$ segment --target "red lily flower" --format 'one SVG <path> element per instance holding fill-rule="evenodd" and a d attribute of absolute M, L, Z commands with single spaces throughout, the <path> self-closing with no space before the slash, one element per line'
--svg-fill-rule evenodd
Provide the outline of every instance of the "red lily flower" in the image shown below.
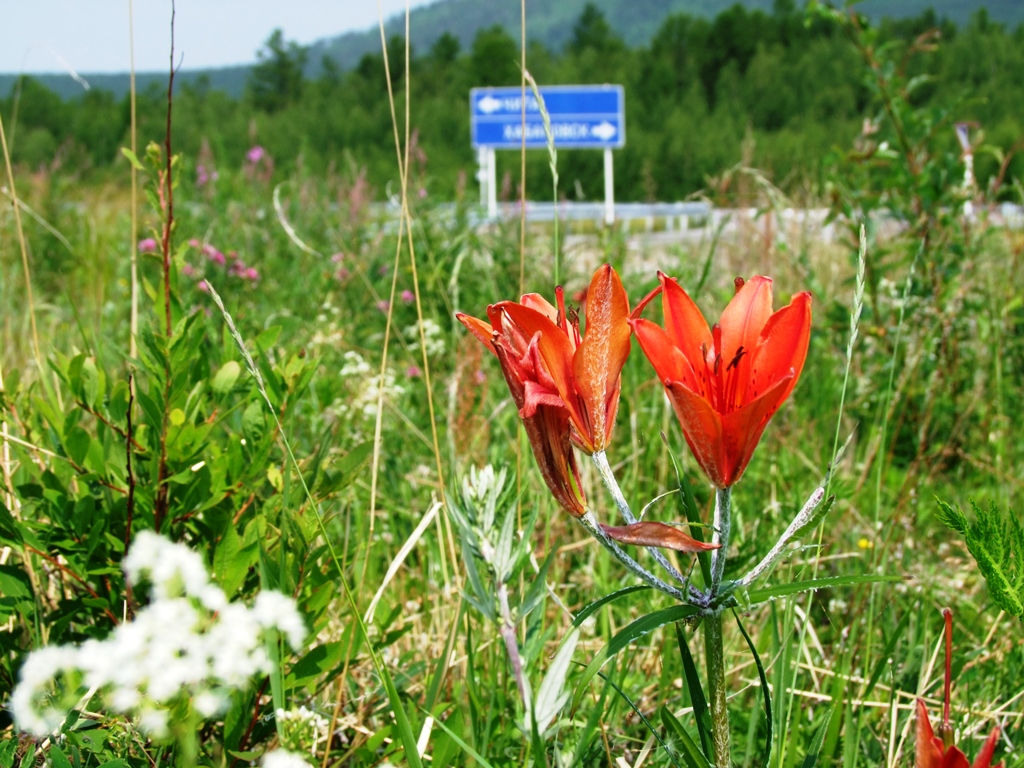
<path fill-rule="evenodd" d="M 585 332 L 581 335 L 578 314 L 566 310 L 562 287 L 556 288 L 556 307 L 537 294 L 525 294 L 519 303 L 505 301 L 489 307 L 490 330 L 481 322 L 474 328 L 465 315 L 457 316 L 478 338 L 495 348 L 490 335 L 493 331 L 514 336 L 536 351 L 539 360 L 523 383 L 526 393 L 519 412 L 524 419 L 531 417 L 539 406 L 562 407 L 568 414 L 571 442 L 588 454 L 603 450 L 610 441 L 618 405 L 622 368 L 630 351 L 629 306 L 627 295 L 615 270 L 607 263 L 596 271 L 588 288 Z"/>
<path fill-rule="evenodd" d="M 737 277 L 735 295 L 716 324 L 710 328 L 699 309 L 675 280 L 659 272 L 666 328 L 644 319 L 629 320 L 642 349 L 654 367 L 671 400 L 686 439 L 699 465 L 715 486 L 726 489 L 740 478 L 769 420 L 795 387 L 806 357 L 811 323 L 810 294 L 805 291 L 794 296 L 791 304 L 772 314 L 772 279 L 758 276 L 745 283 Z"/>
<path fill-rule="evenodd" d="M 946 657 L 943 720 L 940 726 L 941 738 L 936 737 L 929 718 L 926 705 L 923 699 L 917 699 L 917 720 L 914 768 L 1003 768 L 1002 761 L 995 766 L 991 763 L 999 734 L 999 727 L 995 727 L 971 766 L 963 752 L 953 744 L 953 730 L 950 723 L 951 662 L 952 648 L 952 611 L 948 608 L 943 610 L 946 635 Z"/>
<path fill-rule="evenodd" d="M 519 411 L 536 460 L 546 484 L 554 497 L 563 508 L 577 518 L 586 513 L 586 503 L 579 476 L 579 472 L 569 439 L 570 430 L 568 412 L 560 404 L 534 403 L 527 408 L 527 393 L 531 383 L 543 381 L 550 385 L 552 379 L 545 369 L 538 350 L 539 336 L 526 337 L 516 323 L 511 322 L 503 303 L 487 307 L 489 323 L 458 312 L 456 317 L 497 356 L 510 391 Z M 524 304 L 529 299 L 523 296 Z"/>

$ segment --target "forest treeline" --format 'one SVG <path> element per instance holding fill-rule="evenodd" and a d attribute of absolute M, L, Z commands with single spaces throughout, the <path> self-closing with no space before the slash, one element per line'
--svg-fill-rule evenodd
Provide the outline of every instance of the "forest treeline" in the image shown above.
<path fill-rule="evenodd" d="M 557 51 L 532 42 L 527 49 L 526 66 L 540 84 L 621 83 L 626 91 L 627 143 L 615 159 L 617 197 L 626 200 L 681 199 L 708 186 L 709 179 L 742 162 L 764 170 L 775 183 L 804 201 L 821 195 L 828 159 L 851 149 L 883 108 L 871 83 L 878 79 L 841 25 L 823 15 L 808 15 L 789 0 L 777 0 L 771 13 L 735 6 L 710 20 L 684 15 L 668 16 L 648 46 L 630 48 L 595 6 L 589 4 L 575 23 L 569 44 Z M 345 72 L 325 59 L 319 78 L 303 77 L 308 51 L 275 32 L 260 52 L 244 97 L 235 99 L 200 82 L 174 89 L 174 150 L 185 155 L 186 183 L 245 165 L 247 152 L 258 144 L 273 161 L 274 172 L 363 174 L 378 195 L 398 181 L 383 54 L 364 56 L 356 68 Z M 961 28 L 928 12 L 911 19 L 880 21 L 875 39 L 885 61 L 906 69 L 914 89 L 907 102 L 919 109 L 947 110 L 954 119 L 976 122 L 987 143 L 1011 152 L 1024 133 L 1024 25 L 1011 30 L 991 21 L 983 9 Z M 452 36 L 443 36 L 427 51 L 412 50 L 409 75 L 414 181 L 420 194 L 447 201 L 459 195 L 475 196 L 475 154 L 470 146 L 468 92 L 474 86 L 520 84 L 520 42 L 498 26 L 480 31 L 467 50 Z M 66 101 L 28 77 L 1 104 L 16 163 L 29 170 L 68 168 L 88 178 L 103 178 L 117 172 L 121 147 L 128 144 L 129 101 L 95 89 Z M 570 199 L 599 199 L 603 194 L 601 153 L 563 150 L 558 154 L 561 194 Z M 166 126 L 166 90 L 152 86 L 138 96 L 139 142 L 162 140 Z M 528 155 L 527 194 L 540 200 L 551 195 L 546 152 Z M 406 84 L 403 40 L 389 40 L 390 75 L 401 120 Z M 499 153 L 498 164 L 506 194 L 514 195 L 520 160 L 515 153 Z M 975 165 L 981 182 L 999 171 L 999 159 L 982 154 Z M 955 147 L 954 131 L 944 129 L 937 139 Z M 1022 175 L 1019 157 L 1009 167 L 1008 179 Z"/>

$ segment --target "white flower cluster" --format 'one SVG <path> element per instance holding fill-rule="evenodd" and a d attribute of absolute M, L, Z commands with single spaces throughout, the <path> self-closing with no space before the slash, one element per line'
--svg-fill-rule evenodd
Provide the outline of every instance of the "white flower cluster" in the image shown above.
<path fill-rule="evenodd" d="M 340 372 L 341 377 L 352 380 L 349 385 L 351 394 L 347 399 L 334 401 L 331 408 L 338 417 L 352 415 L 358 418 L 372 418 L 376 416 L 378 403 L 381 393 L 381 378 L 378 370 L 373 370 L 368 362 L 356 351 L 350 349 L 343 356 L 345 362 Z M 384 400 L 398 399 L 405 391 L 404 387 L 396 383 L 395 375 L 389 371 L 384 375 L 383 388 Z"/>
<path fill-rule="evenodd" d="M 277 749 L 265 754 L 261 762 L 262 768 L 310 768 L 310 764 L 302 755 L 282 749 Z"/>
<path fill-rule="evenodd" d="M 221 589 L 211 583 L 200 555 L 149 531 L 138 534 L 124 563 L 127 579 L 134 585 L 150 583 L 151 603 L 139 611 L 134 621 L 119 625 L 106 640 L 90 640 L 80 646 L 45 647 L 31 653 L 22 668 L 20 682 L 12 694 L 10 706 L 20 727 L 42 738 L 60 726 L 67 709 L 45 702 L 58 676 L 68 683 L 75 681 L 94 692 L 104 691 L 108 705 L 118 712 L 138 715 L 140 727 L 158 737 L 167 734 L 166 707 L 183 695 L 191 696 L 194 709 L 205 718 L 222 710 L 227 702 L 224 689 L 244 687 L 255 673 L 267 673 L 271 667 L 262 638 L 268 629 L 278 629 L 294 649 L 300 648 L 307 632 L 293 600 L 278 592 L 266 591 L 259 594 L 252 609 L 242 604 L 229 602 Z"/>
<path fill-rule="evenodd" d="M 446 347 L 441 326 L 431 318 L 424 318 L 422 322 L 423 338 L 428 357 L 432 357 L 443 353 Z M 410 350 L 414 352 L 420 350 L 420 324 L 415 324 L 404 329 L 403 333 L 410 342 Z"/>
<path fill-rule="evenodd" d="M 288 710 L 278 709 L 275 713 L 281 736 L 281 743 L 285 748 L 296 751 L 308 751 L 314 756 L 319 742 L 327 739 L 330 723 L 326 718 L 304 706 L 300 706 L 297 710 Z"/>

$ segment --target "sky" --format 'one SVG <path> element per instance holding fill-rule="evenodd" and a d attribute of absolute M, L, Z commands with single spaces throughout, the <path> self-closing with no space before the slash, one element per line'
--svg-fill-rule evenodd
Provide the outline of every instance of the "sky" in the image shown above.
<path fill-rule="evenodd" d="M 256 53 L 275 28 L 281 27 L 286 39 L 306 44 L 348 31 L 368 29 L 378 23 L 378 0 L 176 0 L 175 35 L 176 60 L 181 57 L 183 70 L 252 63 Z M 57 72 L 96 73 L 128 72 L 130 63 L 129 26 L 129 0 L 0 0 L 0 74 Z M 136 71 L 165 71 L 169 64 L 171 0 L 131 0 Z M 379 0 L 385 17 L 404 11 L 407 0 Z M 433 0 L 408 0 L 411 7 L 426 5 Z"/>

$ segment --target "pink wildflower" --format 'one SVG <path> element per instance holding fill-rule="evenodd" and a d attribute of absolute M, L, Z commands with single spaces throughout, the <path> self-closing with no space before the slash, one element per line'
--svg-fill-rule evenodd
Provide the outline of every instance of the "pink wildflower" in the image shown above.
<path fill-rule="evenodd" d="M 350 271 L 344 267 L 339 269 L 336 273 L 335 277 L 339 282 L 343 282 L 347 280 L 350 275 Z"/>
<path fill-rule="evenodd" d="M 138 246 L 139 253 L 154 253 L 157 249 L 157 241 L 153 238 L 146 238 L 139 241 Z"/>
<path fill-rule="evenodd" d="M 381 312 L 386 313 L 390 310 L 390 303 L 387 299 L 378 301 L 376 306 Z"/>
<path fill-rule="evenodd" d="M 186 276 L 191 278 L 195 276 L 196 272 L 195 268 L 190 263 L 185 263 L 182 268 L 182 274 Z"/>
<path fill-rule="evenodd" d="M 253 267 L 246 268 L 245 278 L 252 282 L 258 282 L 260 278 L 259 273 L 257 269 Z"/>
<path fill-rule="evenodd" d="M 409 365 L 406 370 L 406 376 L 409 378 L 419 378 L 422 374 L 422 370 L 416 365 Z"/>
<path fill-rule="evenodd" d="M 196 285 L 198 290 L 204 293 L 209 293 L 209 286 L 206 280 L 200 280 Z"/>
<path fill-rule="evenodd" d="M 249 149 L 246 155 L 247 160 L 254 165 L 260 162 L 266 154 L 264 148 L 259 145 L 255 145 Z"/>
<path fill-rule="evenodd" d="M 409 304 L 415 301 L 415 294 L 407 289 L 402 291 L 401 295 L 401 299 L 404 303 Z"/>
<path fill-rule="evenodd" d="M 333 254 L 330 259 L 332 263 L 338 264 L 342 262 L 345 258 L 345 254 L 342 252 L 338 252 Z"/>

